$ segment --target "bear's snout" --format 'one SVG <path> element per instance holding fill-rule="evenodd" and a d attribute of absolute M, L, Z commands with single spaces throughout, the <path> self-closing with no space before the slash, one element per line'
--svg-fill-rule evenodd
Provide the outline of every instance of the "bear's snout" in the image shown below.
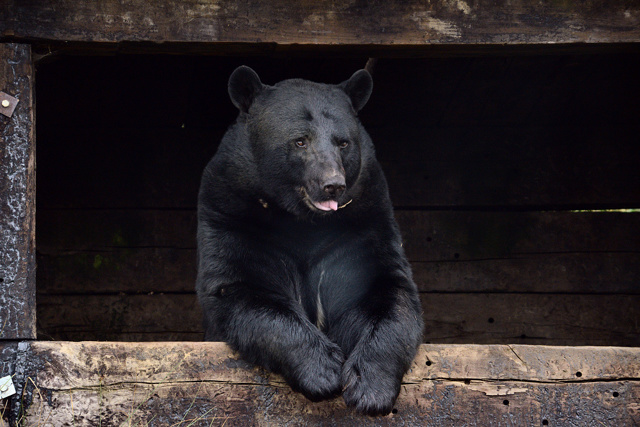
<path fill-rule="evenodd" d="M 330 178 L 325 180 L 321 185 L 324 192 L 330 199 L 336 199 L 342 195 L 346 189 L 346 185 L 344 176 L 340 175 L 335 175 Z"/>
<path fill-rule="evenodd" d="M 323 175 L 319 178 L 310 180 L 303 188 L 302 194 L 308 206 L 309 206 L 321 211 L 336 211 L 338 208 L 338 201 L 346 190 L 346 183 L 344 174 L 340 173 L 335 169 L 328 173 Z"/>

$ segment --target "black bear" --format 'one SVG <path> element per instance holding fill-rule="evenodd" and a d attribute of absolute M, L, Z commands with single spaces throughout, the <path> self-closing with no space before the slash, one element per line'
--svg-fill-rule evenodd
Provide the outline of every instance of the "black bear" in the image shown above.
<path fill-rule="evenodd" d="M 205 340 L 225 341 L 246 360 L 282 375 L 292 388 L 315 402 L 342 394 L 345 404 L 366 415 L 389 414 L 398 395 L 403 375 L 411 364 L 422 337 L 422 313 L 417 290 L 402 245 L 382 169 L 376 159 L 372 142 L 356 115 L 369 99 L 373 84 L 369 72 L 361 70 L 339 85 L 320 84 L 300 79 L 285 80 L 273 86 L 263 84 L 253 69 L 242 65 L 233 72 L 227 86 L 232 103 L 241 111 L 235 123 L 227 130 L 217 152 L 203 171 L 198 204 L 198 260 L 197 293 L 204 312 Z"/>

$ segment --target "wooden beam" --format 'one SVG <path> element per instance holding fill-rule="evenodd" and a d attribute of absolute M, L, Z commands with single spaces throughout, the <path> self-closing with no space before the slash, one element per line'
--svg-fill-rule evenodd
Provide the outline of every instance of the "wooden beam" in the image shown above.
<path fill-rule="evenodd" d="M 4 2 L 0 6 L 0 36 L 15 40 L 60 41 L 115 43 L 123 42 L 186 43 L 260 43 L 326 45 L 426 46 L 436 44 L 456 45 L 475 44 L 503 45 L 577 43 L 624 43 L 640 41 L 640 2 L 634 1 L 589 2 L 567 1 L 561 2 L 522 0 L 506 3 L 488 0 L 466 1 L 435 0 L 430 2 L 397 0 L 365 2 L 337 2 L 330 0 L 303 2 L 293 0 L 249 1 L 228 0 L 214 1 L 184 0 L 166 0 L 161 2 L 101 0 L 25 0 Z"/>
<path fill-rule="evenodd" d="M 19 100 L 11 117 L 0 116 L 0 339 L 35 339 L 35 151 L 34 112 L 32 107 L 33 75 L 30 46 L 25 44 L 0 44 L 0 90 Z"/>
<path fill-rule="evenodd" d="M 371 418 L 359 416 L 345 406 L 341 398 L 313 404 L 291 390 L 280 377 L 243 362 L 222 343 L 185 343 L 33 342 L 25 353 L 27 361 L 23 379 L 25 392 L 14 400 L 24 403 L 22 421 L 29 425 L 216 425 L 313 425 L 330 423 L 337 425 L 433 425 L 492 424 L 501 421 L 509 425 L 633 425 L 640 423 L 640 349 L 607 347 L 560 347 L 501 345 L 423 345 L 404 381 L 394 412 L 387 417 Z"/>

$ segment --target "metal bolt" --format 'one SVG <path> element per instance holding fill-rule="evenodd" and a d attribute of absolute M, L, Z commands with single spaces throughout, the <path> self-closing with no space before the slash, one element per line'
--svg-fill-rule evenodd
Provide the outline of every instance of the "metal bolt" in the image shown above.
<path fill-rule="evenodd" d="M 7 99 L 3 100 L 2 101 L 2 107 L 7 108 L 11 105 L 10 104 L 9 100 L 5 100 Z"/>
<path fill-rule="evenodd" d="M 0 392 L 6 392 L 9 388 L 9 386 L 6 382 L 5 385 L 4 383 L 0 389 Z"/>

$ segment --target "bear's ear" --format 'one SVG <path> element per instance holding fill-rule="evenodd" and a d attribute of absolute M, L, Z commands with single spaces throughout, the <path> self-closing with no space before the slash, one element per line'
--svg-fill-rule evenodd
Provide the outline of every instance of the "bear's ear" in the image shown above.
<path fill-rule="evenodd" d="M 344 82 L 339 85 L 347 94 L 351 98 L 352 105 L 356 112 L 361 110 L 367 102 L 371 94 L 373 87 L 373 83 L 371 75 L 365 69 L 361 69 L 353 74 L 350 79 Z"/>
<path fill-rule="evenodd" d="M 262 91 L 265 86 L 262 84 L 259 77 L 255 71 L 249 67 L 243 65 L 235 69 L 229 78 L 228 87 L 229 96 L 234 105 L 240 110 L 246 113 L 258 94 Z"/>

